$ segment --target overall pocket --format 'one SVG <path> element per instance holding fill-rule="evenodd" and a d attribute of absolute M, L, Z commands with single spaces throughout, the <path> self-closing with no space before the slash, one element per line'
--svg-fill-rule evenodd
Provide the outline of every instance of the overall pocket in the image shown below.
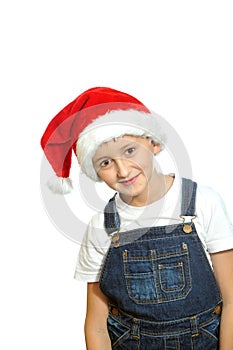
<path fill-rule="evenodd" d="M 112 349 L 131 349 L 135 348 L 132 337 L 131 338 L 130 332 L 130 328 L 129 328 L 122 324 L 118 321 L 113 316 L 109 315 L 107 321 L 107 325 L 110 338 L 111 339 Z"/>
<path fill-rule="evenodd" d="M 189 258 L 188 246 L 185 242 L 178 245 L 167 247 L 166 245 L 149 250 L 126 250 L 122 253 L 123 257 L 124 272 L 128 295 L 133 300 L 138 304 L 155 304 L 173 301 L 183 299 L 187 296 L 191 289 L 191 278 Z"/>
<path fill-rule="evenodd" d="M 221 315 L 215 315 L 210 321 L 205 323 L 206 324 L 202 324 L 200 328 L 200 336 L 199 336 L 202 347 L 202 348 L 209 349 L 217 349 L 218 347 L 219 331 Z M 216 347 L 213 346 L 215 345 Z"/>

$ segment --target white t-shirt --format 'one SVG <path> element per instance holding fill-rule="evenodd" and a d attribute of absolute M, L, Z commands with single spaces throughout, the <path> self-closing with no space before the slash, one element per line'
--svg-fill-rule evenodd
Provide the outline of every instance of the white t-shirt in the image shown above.
<path fill-rule="evenodd" d="M 196 217 L 193 221 L 195 225 L 197 233 L 203 245 L 210 262 L 210 253 L 214 253 L 230 249 L 233 249 L 233 227 L 230 221 L 223 202 L 220 196 L 211 188 L 198 185 L 196 197 Z M 127 205 L 117 194 L 116 199 L 116 206 L 120 216 L 121 224 L 120 232 L 146 227 L 164 226 L 181 223 L 180 213 L 181 203 L 181 181 L 175 177 L 172 187 L 163 198 L 145 207 L 136 207 Z M 102 211 L 92 217 L 85 234 L 80 249 L 75 272 L 75 279 L 86 282 L 98 282 L 102 266 L 107 252 L 111 243 L 111 235 L 108 235 L 104 227 L 104 215 Z"/>

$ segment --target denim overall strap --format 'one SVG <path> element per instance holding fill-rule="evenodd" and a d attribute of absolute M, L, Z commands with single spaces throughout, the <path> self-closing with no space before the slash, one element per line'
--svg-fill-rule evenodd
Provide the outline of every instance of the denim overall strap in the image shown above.
<path fill-rule="evenodd" d="M 116 192 L 115 194 L 109 201 L 104 210 L 104 225 L 106 230 L 108 234 L 111 234 L 117 231 L 119 231 L 120 227 L 120 218 L 118 212 L 116 208 L 115 198 L 117 194 Z"/>
<path fill-rule="evenodd" d="M 195 216 L 195 203 L 196 195 L 197 183 L 192 181 L 192 180 L 184 178 L 182 178 L 182 195 L 181 212 L 181 216 Z"/>
<path fill-rule="evenodd" d="M 197 183 L 192 181 L 192 180 L 184 178 L 182 178 L 182 194 L 181 213 L 181 217 L 188 216 L 195 216 L 195 203 L 196 195 Z M 119 231 L 120 227 L 120 218 L 116 207 L 115 198 L 117 194 L 116 192 L 115 194 L 109 201 L 104 210 L 104 225 L 106 230 L 108 234 L 111 234 L 117 231 Z"/>

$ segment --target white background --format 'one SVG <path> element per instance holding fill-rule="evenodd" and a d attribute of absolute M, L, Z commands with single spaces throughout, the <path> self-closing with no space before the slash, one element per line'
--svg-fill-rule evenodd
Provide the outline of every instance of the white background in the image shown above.
<path fill-rule="evenodd" d="M 233 72 L 233 52 L 232 48 L 233 18 L 232 2 L 224 0 L 168 1 L 109 0 L 61 1 L 42 0 L 38 1 L 20 0 L 1 3 L 0 13 L 1 39 L 1 163 L 1 237 L 0 252 L 1 286 L 0 312 L 1 326 L 0 349 L 13 349 L 35 350 L 40 349 L 84 350 L 83 322 L 85 315 L 85 296 L 86 286 L 74 280 L 73 275 L 79 246 L 59 233 L 46 214 L 40 195 L 40 171 L 42 156 L 40 139 L 48 123 L 55 114 L 84 90 L 96 86 L 107 86 L 130 93 L 145 103 L 149 108 L 163 116 L 177 131 L 184 142 L 192 160 L 194 178 L 203 184 L 208 184 L 220 192 L 225 201 L 230 217 L 233 218 L 232 160 Z"/>

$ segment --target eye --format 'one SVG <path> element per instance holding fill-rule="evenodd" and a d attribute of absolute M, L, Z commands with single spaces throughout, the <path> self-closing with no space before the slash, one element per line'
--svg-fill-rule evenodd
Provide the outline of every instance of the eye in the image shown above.
<path fill-rule="evenodd" d="M 100 163 L 100 167 L 103 168 L 104 167 L 108 167 L 111 163 L 111 159 L 107 159 L 105 160 Z"/>
<path fill-rule="evenodd" d="M 126 148 L 125 153 L 127 155 L 132 155 L 135 151 L 135 147 L 131 147 L 127 149 Z"/>

